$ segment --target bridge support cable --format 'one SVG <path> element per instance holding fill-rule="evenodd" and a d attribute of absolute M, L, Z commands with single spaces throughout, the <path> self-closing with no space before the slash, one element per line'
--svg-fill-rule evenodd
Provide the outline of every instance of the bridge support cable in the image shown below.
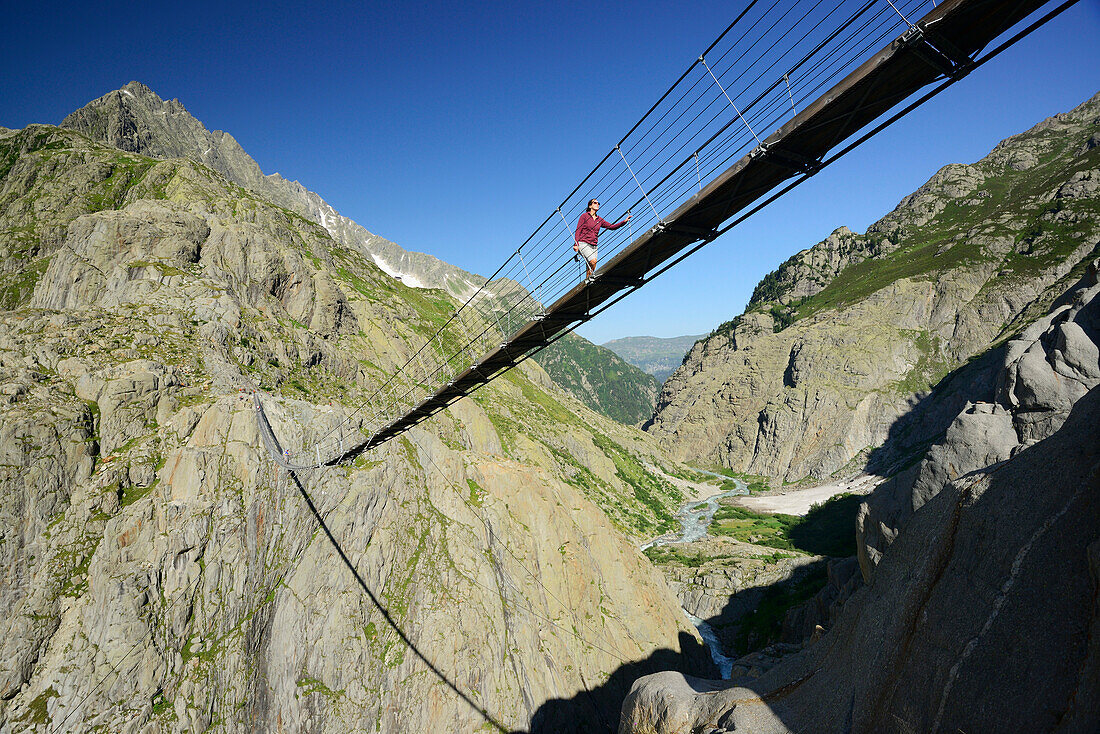
<path fill-rule="evenodd" d="M 714 74 L 713 70 L 707 64 L 704 57 L 700 56 L 699 60 L 704 66 L 716 85 L 734 110 L 738 117 L 743 123 L 758 144 L 761 142 L 759 138 L 749 123 L 745 119 L 741 112 L 731 98 L 726 90 L 718 79 Z"/>
<path fill-rule="evenodd" d="M 584 646 L 599 651 L 619 665 L 637 664 L 645 649 L 644 644 L 638 644 L 638 652 L 633 655 L 623 652 L 619 644 L 607 637 L 607 632 L 582 619 L 575 609 L 545 584 L 537 573 L 495 531 L 486 511 L 469 506 L 484 529 L 484 536 L 479 544 L 456 534 L 446 533 L 446 542 L 463 546 L 476 556 L 489 552 L 502 559 L 507 555 L 544 594 L 544 603 L 537 608 L 523 596 L 506 593 L 513 585 L 503 564 L 497 563 L 499 576 L 497 585 L 490 586 L 473 577 L 464 577 L 465 581 L 485 592 L 486 599 L 499 599 L 503 614 L 524 612 L 539 624 L 553 627 L 565 636 L 572 637 Z M 437 679 L 493 729 L 502 732 L 513 731 L 492 715 L 483 704 L 475 700 L 476 690 L 465 690 L 422 650 L 409 633 L 405 631 L 382 601 L 379 594 L 368 584 L 326 520 L 327 514 L 307 489 L 312 475 L 324 466 L 298 466 L 279 463 L 280 468 L 286 470 L 288 479 L 295 485 L 309 510 L 342 561 L 378 613 L 404 644 Z M 263 441 L 274 455 L 282 455 L 281 446 L 263 412 L 262 404 L 256 399 Z M 442 469 L 430 453 L 421 453 L 460 500 L 467 501 L 468 497 Z M 609 732 L 614 732 L 598 703 L 592 698 L 594 712 Z M 567 617 L 563 620 L 551 611 L 549 602 L 555 603 Z M 588 686 L 582 674 L 578 672 L 583 686 Z M 626 639 L 633 639 L 626 626 Z"/>
<path fill-rule="evenodd" d="M 279 466 L 287 472 L 288 479 L 293 482 L 314 518 L 359 586 L 386 623 L 396 634 L 402 642 L 420 661 L 437 678 L 460 700 L 481 718 L 491 728 L 504 734 L 512 730 L 491 714 L 485 706 L 475 700 L 472 693 L 464 690 L 421 650 L 394 618 L 392 613 L 382 602 L 379 597 L 362 576 L 356 564 L 351 560 L 327 523 L 324 515 L 306 488 L 308 481 L 301 476 L 325 465 L 305 466 L 290 465 L 286 462 L 276 461 Z M 268 422 L 258 397 L 256 403 L 261 435 L 264 443 L 274 456 L 283 456 L 283 451 Z"/>
<path fill-rule="evenodd" d="M 638 180 L 637 176 L 627 160 L 620 146 L 616 145 L 616 149 L 622 161 L 627 168 L 641 193 L 657 221 L 661 222 L 660 216 L 650 200 L 647 192 Z"/>
<path fill-rule="evenodd" d="M 956 82 L 962 77 L 954 77 L 946 80 L 885 120 L 842 149 L 837 151 L 821 162 L 819 168 L 824 168 L 842 157 Z M 973 68 L 979 67 L 999 54 L 1076 3 L 1079 0 L 1065 0 L 1064 2 L 1035 21 L 981 57 L 973 61 Z M 714 235 L 719 237 L 807 180 L 811 176 L 807 175 L 793 181 L 726 224 Z M 705 246 L 709 241 L 704 241 L 681 253 L 673 260 L 666 263 L 659 269 L 649 274 L 648 279 L 656 278 Z M 624 292 L 603 304 L 592 316 L 598 315 L 630 293 Z"/>
<path fill-rule="evenodd" d="M 730 228 L 724 224 L 794 177 L 799 182 L 819 171 L 833 148 L 930 83 L 961 78 L 977 65 L 973 58 L 989 43 L 1045 4 L 1044 0 L 946 0 L 930 8 L 927 0 L 846 0 L 807 7 L 796 0 L 775 0 L 766 8 L 753 1 L 504 262 L 401 367 L 393 371 L 364 403 L 371 405 L 369 427 L 350 441 L 345 427 L 329 464 L 375 446 L 464 396 L 542 348 L 667 269 L 665 263 L 678 261 Z M 600 246 L 600 266 L 590 283 L 580 282 L 573 267 L 573 229 L 568 218 L 580 213 L 590 198 L 598 198 L 605 210 L 623 212 L 642 207 L 630 227 L 604 233 Z M 311 459 L 291 461 L 304 466 L 318 463 L 315 448 Z M 622 149 L 628 141 L 633 152 L 629 162 Z M 740 23 L 744 32 L 736 38 L 729 32 Z M 776 128 L 764 138 L 756 130 Z"/>

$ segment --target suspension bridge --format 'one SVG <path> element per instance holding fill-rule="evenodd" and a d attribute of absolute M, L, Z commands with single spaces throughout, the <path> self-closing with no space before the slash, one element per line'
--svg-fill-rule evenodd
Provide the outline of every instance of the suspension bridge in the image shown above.
<path fill-rule="evenodd" d="M 1037 0 L 761 0 L 750 0 L 736 17 L 477 291 L 468 297 L 434 335 L 413 346 L 407 360 L 341 423 L 309 440 L 297 453 L 283 447 L 272 429 L 258 391 L 253 392 L 261 436 L 277 465 L 292 471 L 312 470 L 349 460 L 418 424 L 525 360 L 655 278 L 985 62 L 1076 2 L 1069 0 L 1055 6 L 991 50 L 985 47 L 1049 3 Z M 601 266 L 590 280 L 581 281 L 571 253 L 576 219 L 591 198 L 599 199 L 604 211 L 633 212 L 629 226 L 605 232 L 600 241 Z M 877 124 L 872 123 L 912 97 L 916 98 Z"/>

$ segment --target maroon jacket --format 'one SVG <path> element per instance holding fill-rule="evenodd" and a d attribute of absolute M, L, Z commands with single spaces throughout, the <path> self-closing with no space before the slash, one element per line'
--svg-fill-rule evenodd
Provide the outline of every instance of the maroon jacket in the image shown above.
<path fill-rule="evenodd" d="M 625 220 L 612 224 L 597 215 L 594 219 L 587 210 L 581 214 L 576 228 L 575 239 L 576 242 L 584 242 L 594 246 L 597 245 L 598 237 L 601 227 L 611 230 L 617 229 L 625 224 Z"/>

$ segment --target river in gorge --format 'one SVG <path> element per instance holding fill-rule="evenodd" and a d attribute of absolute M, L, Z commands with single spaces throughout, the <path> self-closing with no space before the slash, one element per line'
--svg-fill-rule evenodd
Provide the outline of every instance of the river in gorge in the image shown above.
<path fill-rule="evenodd" d="M 656 546 L 678 543 L 690 543 L 707 537 L 708 529 L 723 498 L 749 495 L 746 484 L 734 479 L 735 488 L 718 493 L 704 500 L 695 500 L 687 502 L 680 508 L 676 515 L 681 524 L 681 530 L 660 536 L 649 541 L 641 546 L 642 550 Z M 730 679 L 734 658 L 728 657 L 723 653 L 715 631 L 706 621 L 692 615 L 685 608 L 684 613 L 696 628 L 707 645 L 713 660 L 720 671 L 722 679 Z M 729 477 L 711 472 L 703 472 L 728 481 Z"/>

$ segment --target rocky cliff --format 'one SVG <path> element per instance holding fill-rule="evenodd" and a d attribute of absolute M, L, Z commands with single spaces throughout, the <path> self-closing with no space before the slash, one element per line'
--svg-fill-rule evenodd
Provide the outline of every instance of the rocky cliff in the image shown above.
<path fill-rule="evenodd" d="M 406 251 L 398 245 L 375 234 L 339 213 L 316 193 L 275 173 L 267 176 L 229 133 L 218 130 L 210 131 L 176 100 L 165 101 L 146 85 L 134 81 L 91 102 L 66 117 L 60 127 L 74 130 L 107 146 L 153 158 L 187 158 L 213 170 L 257 196 L 321 225 L 334 240 L 349 250 L 366 255 L 379 269 L 412 288 L 439 289 L 463 301 L 485 283 L 484 277 L 464 271 L 429 254 Z M 541 363 L 554 362 L 550 375 L 559 385 L 600 412 L 632 425 L 650 418 L 657 388 L 643 378 L 628 373 L 613 355 L 578 337 L 571 337 L 574 351 L 584 351 L 586 359 L 571 359 L 562 354 L 562 347 L 535 357 Z M 643 399 L 625 389 L 624 383 L 642 385 Z M 618 375 L 613 387 L 605 381 Z"/>
<path fill-rule="evenodd" d="M 1098 261 L 1092 261 L 1080 286 L 1063 297 L 1057 307 L 990 355 L 1001 361 L 994 381 L 995 399 L 971 403 L 949 424 L 942 443 L 935 444 L 921 461 L 880 485 L 861 508 L 857 523 L 858 558 L 866 581 L 871 581 L 877 562 L 912 516 L 951 482 L 1011 459 L 1017 452 L 1057 433 L 1078 400 L 1100 385 L 1100 290 L 1097 280 Z M 1100 430 L 1091 438 L 1100 443 Z"/>
<path fill-rule="evenodd" d="M 682 495 L 648 467 L 674 469 L 648 437 L 587 410 L 530 361 L 419 428 L 348 465 L 312 473 L 299 485 L 267 460 L 244 385 L 260 385 L 278 436 L 295 447 L 346 417 L 457 305 L 449 291 L 408 288 L 322 226 L 188 158 L 153 158 L 100 144 L 73 130 L 36 125 L 0 136 L 0 268 L 6 309 L 0 313 L 0 533 L 0 621 L 0 731 L 431 731 L 512 730 L 591 731 L 594 720 L 613 727 L 619 704 L 634 676 L 699 650 L 674 597 L 633 541 L 667 527 Z"/>
<path fill-rule="evenodd" d="M 694 679 L 671 671 L 638 680 L 625 704 L 620 732 L 664 732 L 1031 731 L 1094 732 L 1100 724 L 1100 417 L 1100 261 L 1092 261 L 1081 281 L 1059 298 L 1055 307 L 1000 351 L 996 402 L 968 404 L 916 467 L 877 489 L 861 510 L 859 560 L 868 584 L 854 591 L 830 631 L 758 678 L 725 682 Z"/>
<path fill-rule="evenodd" d="M 961 406 L 963 391 L 938 408 L 922 404 L 931 387 L 956 368 L 1014 334 L 1039 315 L 1079 275 L 1100 241 L 1100 94 L 1070 112 L 1055 116 L 997 146 L 986 158 L 972 165 L 948 165 L 862 235 L 841 227 L 824 241 L 795 255 L 760 283 L 746 312 L 697 343 L 661 391 L 650 430 L 677 459 L 719 464 L 741 471 L 794 480 L 865 466 L 885 472 L 923 451 Z M 910 421 L 903 436 L 897 419 L 921 408 L 924 419 Z"/>
<path fill-rule="evenodd" d="M 459 296 L 468 295 L 485 280 L 424 253 L 409 252 L 392 242 L 371 233 L 350 219 L 339 214 L 317 194 L 277 173 L 266 175 L 230 134 L 219 130 L 210 131 L 175 99 L 166 101 L 144 84 L 134 81 L 91 102 L 67 116 L 60 126 L 78 131 L 92 139 L 118 149 L 156 158 L 189 158 L 216 171 L 229 180 L 282 207 L 286 208 L 322 225 L 334 239 L 347 247 L 367 253 L 381 270 L 413 287 L 440 288 Z"/>

